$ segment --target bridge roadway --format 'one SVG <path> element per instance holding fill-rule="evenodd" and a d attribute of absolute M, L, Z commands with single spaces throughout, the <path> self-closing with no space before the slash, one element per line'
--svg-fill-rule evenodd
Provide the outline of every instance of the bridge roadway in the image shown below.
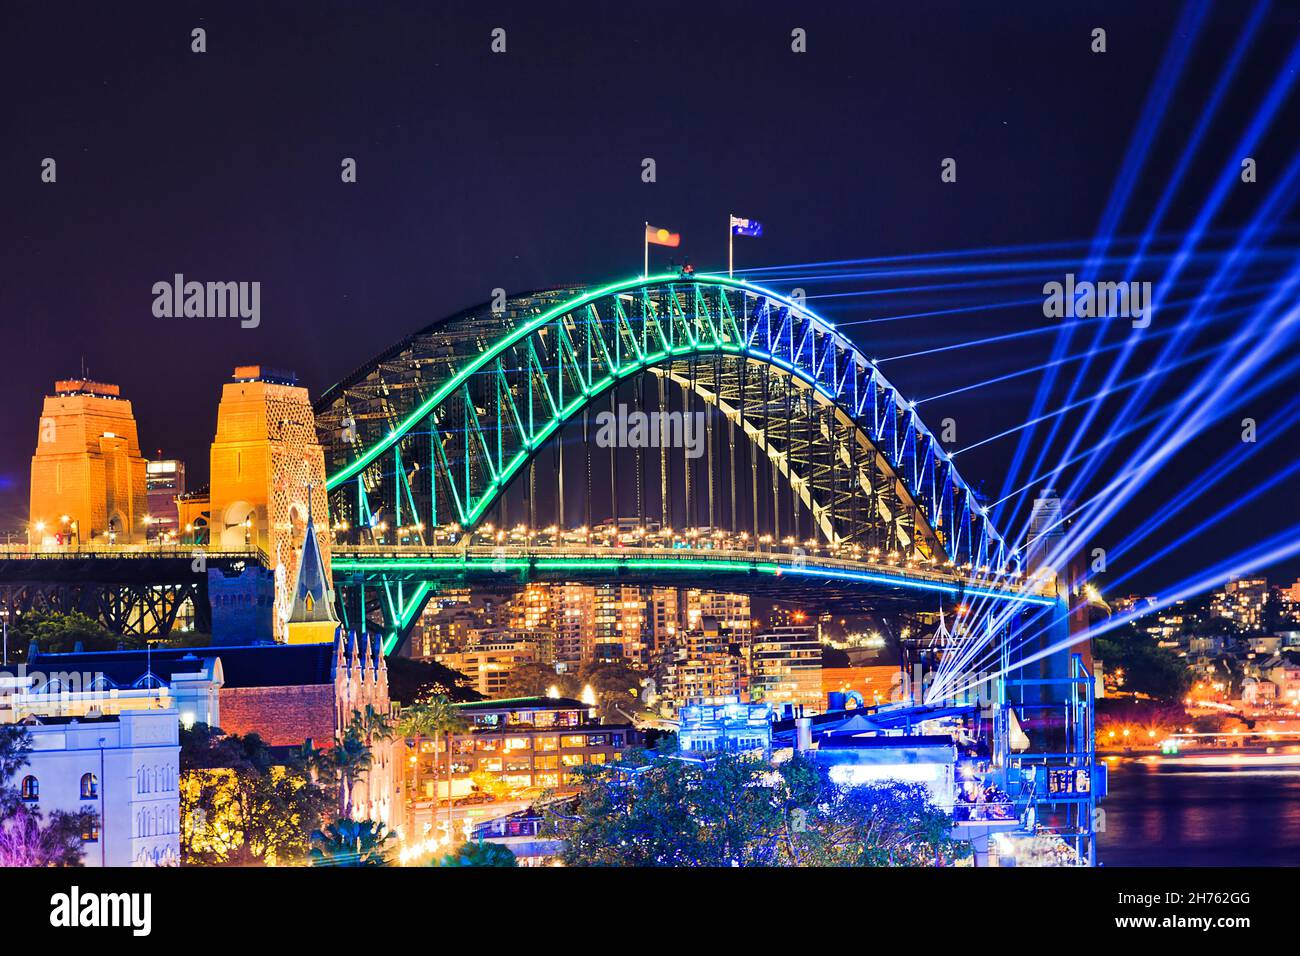
<path fill-rule="evenodd" d="M 592 546 L 375 545 L 335 547 L 332 562 L 336 588 L 417 585 L 415 593 L 403 593 L 393 605 L 403 629 L 420 609 L 426 595 L 440 583 L 524 583 L 532 581 L 606 581 L 611 577 L 633 583 L 709 588 L 755 594 L 789 595 L 793 589 L 815 588 L 818 598 L 830 608 L 845 610 L 880 610 L 893 606 L 916 606 L 926 593 L 955 603 L 972 598 L 987 598 L 1033 606 L 1051 606 L 1056 599 L 1046 592 L 989 576 L 965 577 L 951 570 L 783 551 Z"/>

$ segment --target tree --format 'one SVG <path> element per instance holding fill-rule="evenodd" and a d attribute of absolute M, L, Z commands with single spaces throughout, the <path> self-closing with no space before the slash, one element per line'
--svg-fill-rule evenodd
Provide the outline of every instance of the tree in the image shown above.
<path fill-rule="evenodd" d="M 1131 625 L 1094 640 L 1094 656 L 1104 663 L 1107 672 L 1112 674 L 1122 669 L 1124 676 L 1121 691 L 1149 697 L 1153 699 L 1171 703 L 1182 700 L 1193 681 L 1193 674 L 1185 662 L 1170 651 L 1160 647 L 1149 637 Z"/>
<path fill-rule="evenodd" d="M 258 735 L 223 735 L 220 730 L 200 723 L 181 731 L 180 767 L 181 855 L 184 863 L 207 865 L 249 865 L 294 862 L 303 859 L 310 849 L 310 836 L 333 806 L 340 781 L 321 751 L 304 749 L 276 756 Z"/>
<path fill-rule="evenodd" d="M 578 682 L 581 686 L 575 696 L 580 696 L 583 688 L 590 686 L 595 696 L 602 721 L 615 723 L 626 722 L 627 718 L 624 712 L 639 709 L 642 672 L 633 669 L 621 661 L 589 662 L 580 669 Z"/>
<path fill-rule="evenodd" d="M 506 696 L 546 696 L 555 688 L 560 696 L 580 699 L 585 688 L 590 686 L 595 696 L 602 720 L 609 722 L 626 722 L 626 718 L 621 711 L 640 708 L 639 698 L 644 672 L 635 670 L 622 661 L 592 661 L 585 664 L 576 672 L 556 673 L 552 666 L 538 663 L 521 664 L 512 669 L 507 679 L 505 691 Z"/>
<path fill-rule="evenodd" d="M 344 817 L 337 820 L 311 835 L 312 845 L 309 856 L 312 866 L 385 866 L 389 864 L 395 851 L 396 835 L 379 822 L 370 820 L 357 821 Z"/>
<path fill-rule="evenodd" d="M 74 652 L 79 644 L 84 651 L 112 650 L 121 647 L 136 649 L 145 647 L 145 639 L 137 635 L 115 635 L 97 620 L 81 612 L 32 611 L 18 617 L 11 626 L 9 639 L 10 657 L 18 661 L 25 661 L 29 645 L 34 641 L 41 654 Z"/>
<path fill-rule="evenodd" d="M 545 832 L 564 839 L 563 861 L 573 865 L 676 866 L 829 866 L 936 865 L 962 855 L 960 845 L 950 837 L 951 819 L 931 803 L 926 788 L 898 781 L 844 789 L 831 781 L 825 769 L 800 755 L 778 765 L 758 757 L 726 754 L 705 762 L 631 751 L 623 761 L 603 767 L 584 768 L 574 813 L 548 808 Z"/>
<path fill-rule="evenodd" d="M 430 865 L 444 867 L 517 867 L 518 863 L 514 853 L 505 845 L 480 841 L 468 842 L 459 847 L 455 853 L 445 855 L 432 861 Z"/>
<path fill-rule="evenodd" d="M 393 655 L 387 661 L 389 690 L 392 699 L 409 706 L 436 696 L 444 696 L 458 702 L 480 700 L 483 696 L 471 688 L 464 686 L 469 681 L 463 674 L 436 662 L 409 658 Z"/>
<path fill-rule="evenodd" d="M 434 764 L 436 769 L 437 759 L 436 754 L 442 741 L 446 739 L 447 832 L 449 836 L 454 832 L 453 821 L 451 735 L 462 731 L 467 727 L 464 718 L 447 697 L 437 695 L 420 704 L 401 710 L 397 724 L 398 732 L 408 738 L 409 745 L 415 749 L 418 758 L 420 739 L 431 735 L 435 740 Z"/>
<path fill-rule="evenodd" d="M 523 697 L 546 696 L 552 687 L 558 688 L 561 696 L 571 696 L 581 688 L 575 688 L 573 676 L 568 674 L 562 675 L 557 674 L 553 666 L 541 663 L 530 662 L 517 665 L 507 675 L 504 693 L 508 697 Z"/>
<path fill-rule="evenodd" d="M 358 724 L 354 721 L 336 742 L 333 748 L 320 754 L 317 765 L 326 771 L 326 775 L 338 781 L 338 812 L 341 817 L 348 817 L 352 810 L 352 795 L 357 782 L 368 772 L 373 761 L 371 750 Z"/>
<path fill-rule="evenodd" d="M 20 769 L 27 764 L 31 745 L 30 733 L 22 725 L 0 726 L 0 866 L 80 866 L 83 858 L 83 835 L 98 827 L 98 815 L 89 809 L 75 812 L 57 811 L 50 813 L 48 822 L 43 822 L 43 813 L 24 803 L 18 791 L 8 783 Z"/>

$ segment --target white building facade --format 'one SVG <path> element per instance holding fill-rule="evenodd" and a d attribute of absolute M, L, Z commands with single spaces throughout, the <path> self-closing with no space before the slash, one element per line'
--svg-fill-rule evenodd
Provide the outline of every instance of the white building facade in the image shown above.
<path fill-rule="evenodd" d="M 174 709 L 125 712 L 106 717 L 27 717 L 22 723 L 32 737 L 27 766 L 20 768 L 11 781 L 26 802 L 47 815 L 56 810 L 75 812 L 85 809 L 98 814 L 99 827 L 86 835 L 83 864 L 109 867 L 176 865 L 180 860 L 179 835 L 179 712 Z"/>

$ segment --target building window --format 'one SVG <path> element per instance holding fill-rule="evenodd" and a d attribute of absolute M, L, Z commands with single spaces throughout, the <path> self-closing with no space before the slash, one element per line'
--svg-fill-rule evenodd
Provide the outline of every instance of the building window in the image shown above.
<path fill-rule="evenodd" d="M 83 831 L 82 836 L 83 843 L 94 843 L 99 841 L 100 837 L 100 828 L 98 816 L 95 816 Z"/>
<path fill-rule="evenodd" d="M 21 798 L 25 801 L 33 802 L 39 800 L 39 784 L 36 778 L 31 775 L 27 775 L 23 780 L 21 784 Z"/>
<path fill-rule="evenodd" d="M 80 785 L 81 799 L 98 799 L 98 788 L 96 775 L 92 773 L 87 773 L 82 775 Z"/>

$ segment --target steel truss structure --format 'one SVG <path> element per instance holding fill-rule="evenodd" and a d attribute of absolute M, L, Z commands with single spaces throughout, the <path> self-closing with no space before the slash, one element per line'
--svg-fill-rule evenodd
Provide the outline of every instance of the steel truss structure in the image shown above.
<path fill-rule="evenodd" d="M 187 621 L 196 631 L 211 632 L 212 622 L 208 568 L 237 574 L 249 562 L 265 567 L 268 561 L 264 553 L 200 551 L 193 549 L 85 550 L 0 554 L 0 612 L 8 615 L 10 626 L 30 612 L 80 612 L 102 623 L 111 633 L 127 635 L 169 636 L 184 610 Z M 199 554 L 204 560 L 196 565 Z"/>
<path fill-rule="evenodd" d="M 659 275 L 585 291 L 563 289 L 525 295 L 459 314 L 403 341 L 323 395 L 315 410 L 327 461 L 330 510 L 342 549 L 380 545 L 416 550 L 439 546 L 436 529 L 455 524 L 464 533 L 484 524 L 514 482 L 526 481 L 529 526 L 536 526 L 537 466 L 560 486 L 554 498 L 560 527 L 568 527 L 564 511 L 565 447 L 559 433 L 581 424 L 588 490 L 592 477 L 591 414 L 627 410 L 664 413 L 703 412 L 705 453 L 688 461 L 682 448 L 635 448 L 633 501 L 618 502 L 626 486 L 610 448 L 610 509 L 669 525 L 679 516 L 685 524 L 818 542 L 842 552 L 847 546 L 947 575 L 952 582 L 1015 581 L 1022 561 L 996 530 L 950 456 L 881 371 L 842 334 L 801 304 L 740 280 L 721 277 Z M 408 602 L 389 597 L 384 618 Z M 647 514 L 652 497 L 659 499 L 659 514 Z"/>

